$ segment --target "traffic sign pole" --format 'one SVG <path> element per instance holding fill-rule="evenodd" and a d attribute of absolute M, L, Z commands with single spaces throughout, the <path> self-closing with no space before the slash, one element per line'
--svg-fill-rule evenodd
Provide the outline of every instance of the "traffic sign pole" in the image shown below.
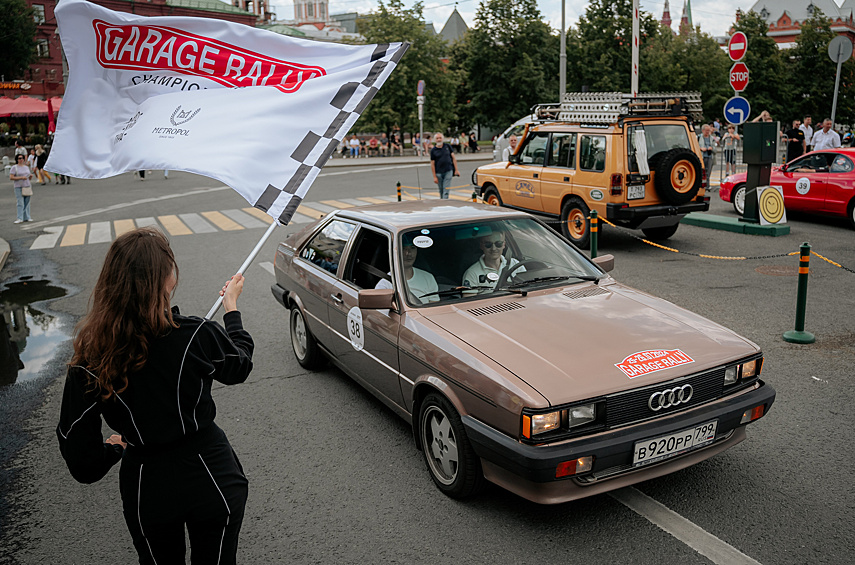
<path fill-rule="evenodd" d="M 424 147 L 423 140 L 424 133 L 423 124 L 423 113 L 425 97 L 424 98 L 425 80 L 419 80 L 417 87 L 417 94 L 418 116 L 420 124 L 420 132 L 419 138 L 423 148 Z M 420 154 L 421 148 L 415 152 L 418 156 Z M 402 139 L 400 143 L 404 143 Z"/>
<path fill-rule="evenodd" d="M 828 53 L 832 61 L 837 62 L 837 68 L 831 118 L 833 125 L 835 120 L 841 70 L 842 64 L 851 56 L 853 48 L 852 42 L 846 36 L 836 36 L 829 44 L 828 49 Z"/>

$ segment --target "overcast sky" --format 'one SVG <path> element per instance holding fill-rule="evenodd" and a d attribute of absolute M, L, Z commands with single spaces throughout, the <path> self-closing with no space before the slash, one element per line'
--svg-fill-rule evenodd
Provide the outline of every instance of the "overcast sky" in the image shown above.
<path fill-rule="evenodd" d="M 693 21 L 705 32 L 715 36 L 724 35 L 733 23 L 736 9 L 749 10 L 754 4 L 756 0 L 692 0 Z M 462 17 L 470 27 L 474 22 L 479 0 L 459 0 L 455 3 L 451 0 L 425 0 L 425 19 L 434 24 L 438 33 L 456 5 Z M 332 14 L 348 12 L 368 13 L 377 7 L 377 0 L 330 0 L 330 10 Z M 561 0 L 537 0 L 542 14 L 554 29 L 559 29 L 561 22 Z M 568 26 L 576 24 L 580 15 L 583 15 L 588 4 L 587 0 L 566 0 L 566 22 Z M 276 7 L 279 19 L 292 19 L 294 15 L 293 0 L 271 0 L 271 4 Z M 642 9 L 660 20 L 665 0 L 639 0 Z M 670 0 L 672 26 L 676 29 L 681 15 L 684 0 Z M 404 0 L 406 7 L 413 4 L 413 0 Z"/>

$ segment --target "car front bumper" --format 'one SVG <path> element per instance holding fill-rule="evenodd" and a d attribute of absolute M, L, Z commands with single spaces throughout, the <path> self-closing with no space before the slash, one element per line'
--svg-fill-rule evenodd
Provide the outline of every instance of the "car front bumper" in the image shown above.
<path fill-rule="evenodd" d="M 745 412 L 763 404 L 766 414 L 775 399 L 775 389 L 759 380 L 754 386 L 733 395 L 681 412 L 644 422 L 548 445 L 534 445 L 524 444 L 467 415 L 462 418 L 469 439 L 475 451 L 482 460 L 485 476 L 490 480 L 527 499 L 544 504 L 564 502 L 596 494 L 673 472 L 708 458 L 744 440 L 746 424 L 739 423 Z M 632 467 L 635 443 L 697 426 L 713 420 L 718 420 L 715 440 L 708 445 L 647 466 Z M 593 455 L 594 460 L 591 472 L 573 477 L 555 478 L 557 464 Z"/>

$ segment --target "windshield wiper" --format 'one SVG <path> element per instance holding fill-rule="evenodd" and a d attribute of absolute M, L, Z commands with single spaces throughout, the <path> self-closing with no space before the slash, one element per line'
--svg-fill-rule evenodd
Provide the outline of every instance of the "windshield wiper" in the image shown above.
<path fill-rule="evenodd" d="M 535 284 L 545 282 L 565 280 L 572 278 L 575 278 L 580 280 L 594 282 L 595 284 L 599 282 L 600 278 L 596 275 L 574 274 L 575 275 L 561 276 L 537 277 L 532 279 L 515 283 L 505 288 L 510 289 L 517 289 L 531 284 Z"/>
<path fill-rule="evenodd" d="M 431 296 L 443 296 L 457 294 L 461 294 L 466 291 L 473 290 L 492 290 L 494 287 L 487 285 L 482 285 L 478 286 L 460 286 L 428 293 L 418 297 L 423 298 Z"/>

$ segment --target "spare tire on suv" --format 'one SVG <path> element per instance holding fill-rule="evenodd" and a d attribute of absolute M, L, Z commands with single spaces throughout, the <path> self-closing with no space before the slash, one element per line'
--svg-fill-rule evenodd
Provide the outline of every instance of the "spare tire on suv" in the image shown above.
<path fill-rule="evenodd" d="M 703 171 L 701 163 L 695 153 L 687 149 L 678 148 L 667 151 L 661 157 L 654 170 L 655 174 L 654 185 L 660 197 L 667 202 L 674 205 L 681 205 L 690 202 L 698 193 L 702 183 Z"/>

